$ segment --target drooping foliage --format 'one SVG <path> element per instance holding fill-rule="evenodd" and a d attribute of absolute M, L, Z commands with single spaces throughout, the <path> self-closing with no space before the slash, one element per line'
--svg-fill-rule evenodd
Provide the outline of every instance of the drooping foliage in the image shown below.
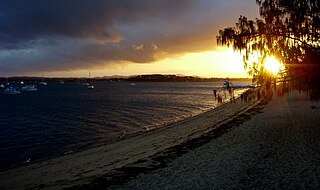
<path fill-rule="evenodd" d="M 217 38 L 218 45 L 225 45 L 233 47 L 235 51 L 240 51 L 244 57 L 244 65 L 248 72 L 261 83 L 265 82 L 267 77 L 263 66 L 267 56 L 274 56 L 283 63 L 285 64 L 285 71 L 284 75 L 291 78 L 297 78 L 307 80 L 316 80 L 320 75 L 320 0 L 255 0 L 259 6 L 261 19 L 249 20 L 246 16 L 241 16 L 234 27 L 229 27 L 219 31 Z"/>

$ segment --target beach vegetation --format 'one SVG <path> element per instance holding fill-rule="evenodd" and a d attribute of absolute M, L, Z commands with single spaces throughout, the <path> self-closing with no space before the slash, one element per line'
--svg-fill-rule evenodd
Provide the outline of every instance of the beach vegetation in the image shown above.
<path fill-rule="evenodd" d="M 275 78 L 286 80 L 300 80 L 312 82 L 319 81 L 320 70 L 320 0 L 255 0 L 260 9 L 260 17 L 253 20 L 249 19 L 245 16 L 240 17 L 234 26 L 228 27 L 221 30 L 216 38 L 218 43 L 216 44 L 231 47 L 243 56 L 244 66 L 257 83 L 263 84 L 269 82 Z M 278 66 L 270 66 L 270 61 L 273 62 Z"/>

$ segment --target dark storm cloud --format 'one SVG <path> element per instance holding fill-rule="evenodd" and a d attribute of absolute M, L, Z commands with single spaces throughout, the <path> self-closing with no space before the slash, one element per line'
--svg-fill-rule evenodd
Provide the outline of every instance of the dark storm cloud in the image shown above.
<path fill-rule="evenodd" d="M 120 14 L 122 7 L 120 5 L 125 2 L 115 1 L 105 1 L 69 0 L 23 0 L 19 1 L 11 0 L 5 0 L 0 2 L 0 9 L 1 15 L 0 19 L 1 27 L 1 41 L 13 42 L 37 39 L 42 37 L 55 36 L 66 36 L 68 37 L 103 40 L 109 40 L 112 36 L 112 26 L 113 20 Z"/>
<path fill-rule="evenodd" d="M 224 1 L 204 0 L 160 0 L 154 1 L 144 0 L 28 0 L 0 0 L 0 74 L 13 71 L 20 72 L 34 70 L 43 70 L 55 71 L 94 67 L 116 61 L 125 61 L 143 63 L 152 62 L 170 55 L 212 49 L 214 45 L 214 37 L 221 22 L 221 14 L 225 13 L 222 9 L 229 7 L 247 7 L 248 4 L 255 8 L 254 0 L 249 0 L 240 2 L 235 0 Z M 240 13 L 226 15 L 222 18 L 234 19 L 238 17 Z"/>

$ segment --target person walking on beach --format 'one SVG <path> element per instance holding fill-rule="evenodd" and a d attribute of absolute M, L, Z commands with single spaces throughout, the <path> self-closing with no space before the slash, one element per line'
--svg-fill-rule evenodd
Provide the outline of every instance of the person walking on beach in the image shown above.
<path fill-rule="evenodd" d="M 217 95 L 217 90 L 215 89 L 214 88 L 213 93 L 216 101 Z"/>

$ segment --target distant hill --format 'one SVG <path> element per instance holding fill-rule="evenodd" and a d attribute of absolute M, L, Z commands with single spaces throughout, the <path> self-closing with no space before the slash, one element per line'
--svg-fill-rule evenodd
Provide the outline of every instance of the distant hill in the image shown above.
<path fill-rule="evenodd" d="M 227 78 L 206 78 L 195 76 L 185 76 L 179 75 L 181 76 L 173 75 L 166 75 L 156 74 L 152 74 L 150 75 L 144 75 L 132 76 L 128 78 L 129 81 L 136 82 L 143 82 L 141 81 L 148 82 L 209 82 L 222 81 L 226 79 Z M 252 79 L 242 78 L 234 78 L 229 80 L 246 81 L 252 81 Z"/>

